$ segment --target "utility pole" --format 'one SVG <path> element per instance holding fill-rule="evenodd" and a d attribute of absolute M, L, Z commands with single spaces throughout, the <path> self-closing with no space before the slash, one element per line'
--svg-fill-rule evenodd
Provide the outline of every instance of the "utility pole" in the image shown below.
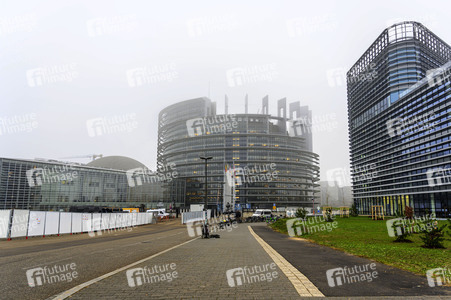
<path fill-rule="evenodd" d="M 205 161 L 205 167 L 204 171 L 205 179 L 205 189 L 204 194 L 205 192 L 204 199 L 204 210 L 205 212 L 204 217 L 205 215 L 204 231 L 203 235 L 208 238 L 208 231 L 207 226 L 208 218 L 207 220 L 208 215 L 207 210 L 208 194 L 207 179 L 207 166 L 208 160 L 212 159 L 214 157 L 208 156 L 200 156 L 200 160 L 201 159 Z"/>
<path fill-rule="evenodd" d="M 207 208 L 208 195 L 207 178 L 207 166 L 208 160 L 212 159 L 214 157 L 208 156 L 210 157 L 200 156 L 200 160 L 201 159 L 205 161 L 204 175 L 205 179 L 205 184 L 204 189 L 205 187 L 204 194 L 204 209 L 206 212 Z"/>
<path fill-rule="evenodd" d="M 315 214 L 314 199 L 314 178 L 312 175 L 312 212 L 314 216 Z"/>

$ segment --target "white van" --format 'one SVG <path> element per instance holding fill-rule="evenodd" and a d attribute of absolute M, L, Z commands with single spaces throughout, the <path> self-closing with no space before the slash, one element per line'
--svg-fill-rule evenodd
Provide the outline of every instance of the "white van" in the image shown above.
<path fill-rule="evenodd" d="M 164 211 L 166 210 L 164 208 L 162 209 L 150 209 L 145 212 L 150 213 L 156 213 L 157 217 L 165 217 L 170 215 Z"/>
<path fill-rule="evenodd" d="M 252 216 L 253 217 L 271 217 L 272 215 L 272 211 L 269 209 L 257 209 Z"/>

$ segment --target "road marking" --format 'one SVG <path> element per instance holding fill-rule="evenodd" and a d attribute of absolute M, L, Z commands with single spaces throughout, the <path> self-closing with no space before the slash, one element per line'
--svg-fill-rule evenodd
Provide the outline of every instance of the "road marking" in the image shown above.
<path fill-rule="evenodd" d="M 87 287 L 102 280 L 117 274 L 132 267 L 142 263 L 153 258 L 170 251 L 191 242 L 199 238 L 198 236 L 197 238 L 184 242 L 180 244 L 167 249 L 148 257 L 135 262 L 126 266 L 120 268 L 108 273 L 86 282 L 76 286 L 70 289 L 59 294 L 51 299 L 56 300 L 60 300 L 68 298 L 82 289 Z"/>
<path fill-rule="evenodd" d="M 301 273 L 293 266 L 283 257 L 261 238 L 256 234 L 250 226 L 248 226 L 249 231 L 282 271 L 290 281 L 293 285 L 298 293 L 302 297 L 325 297 L 318 289 L 306 276 Z"/>

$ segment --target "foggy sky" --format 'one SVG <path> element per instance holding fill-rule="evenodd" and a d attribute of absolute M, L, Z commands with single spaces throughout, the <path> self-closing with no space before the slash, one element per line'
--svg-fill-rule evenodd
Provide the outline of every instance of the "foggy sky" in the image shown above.
<path fill-rule="evenodd" d="M 261 112 L 261 99 L 269 94 L 269 113 L 276 114 L 277 100 L 286 97 L 288 103 L 296 101 L 309 106 L 314 115 L 328 119 L 327 124 L 319 124 L 313 133 L 313 150 L 320 155 L 321 175 L 323 180 L 328 169 L 348 167 L 349 163 L 349 148 L 347 124 L 346 88 L 342 74 L 350 68 L 385 28 L 399 21 L 412 20 L 421 22 L 447 43 L 451 43 L 451 5 L 446 1 L 364 1 L 37 1 L 3 1 L 0 6 L 0 157 L 21 158 L 57 158 L 94 154 L 130 156 L 154 169 L 156 162 L 158 112 L 167 106 L 184 100 L 205 96 L 217 102 L 218 113 L 224 113 L 224 94 L 229 97 L 229 113 L 244 113 L 244 96 L 249 94 L 249 113 Z M 94 132 L 91 125 L 96 122 L 111 122 L 111 132 Z M 236 69 L 249 73 L 244 79 L 231 76 Z M 87 158 L 74 161 L 90 162 Z"/>

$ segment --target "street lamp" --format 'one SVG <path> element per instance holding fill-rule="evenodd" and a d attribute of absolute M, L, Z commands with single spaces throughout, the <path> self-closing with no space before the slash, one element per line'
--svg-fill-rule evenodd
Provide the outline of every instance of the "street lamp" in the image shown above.
<path fill-rule="evenodd" d="M 314 199 L 314 177 L 312 174 L 312 212 L 314 216 L 315 214 Z"/>
<path fill-rule="evenodd" d="M 209 157 L 204 156 L 200 156 L 200 160 L 201 159 L 205 161 L 205 169 L 204 173 L 205 179 L 205 191 L 204 198 L 205 196 L 204 203 L 204 209 L 206 212 L 207 208 L 207 198 L 208 200 L 207 191 L 208 191 L 207 186 L 207 164 L 208 160 L 212 159 L 214 157 L 208 156 Z"/>
<path fill-rule="evenodd" d="M 207 220 L 207 204 L 208 196 L 207 191 L 208 193 L 207 184 L 207 164 L 208 160 L 212 159 L 214 157 L 208 156 L 200 156 L 200 160 L 201 159 L 205 161 L 205 169 L 204 173 L 205 177 L 205 193 L 204 198 L 205 196 L 204 202 L 205 220 L 203 233 L 203 237 L 209 238 L 208 237 L 209 233 L 208 235 Z"/>

